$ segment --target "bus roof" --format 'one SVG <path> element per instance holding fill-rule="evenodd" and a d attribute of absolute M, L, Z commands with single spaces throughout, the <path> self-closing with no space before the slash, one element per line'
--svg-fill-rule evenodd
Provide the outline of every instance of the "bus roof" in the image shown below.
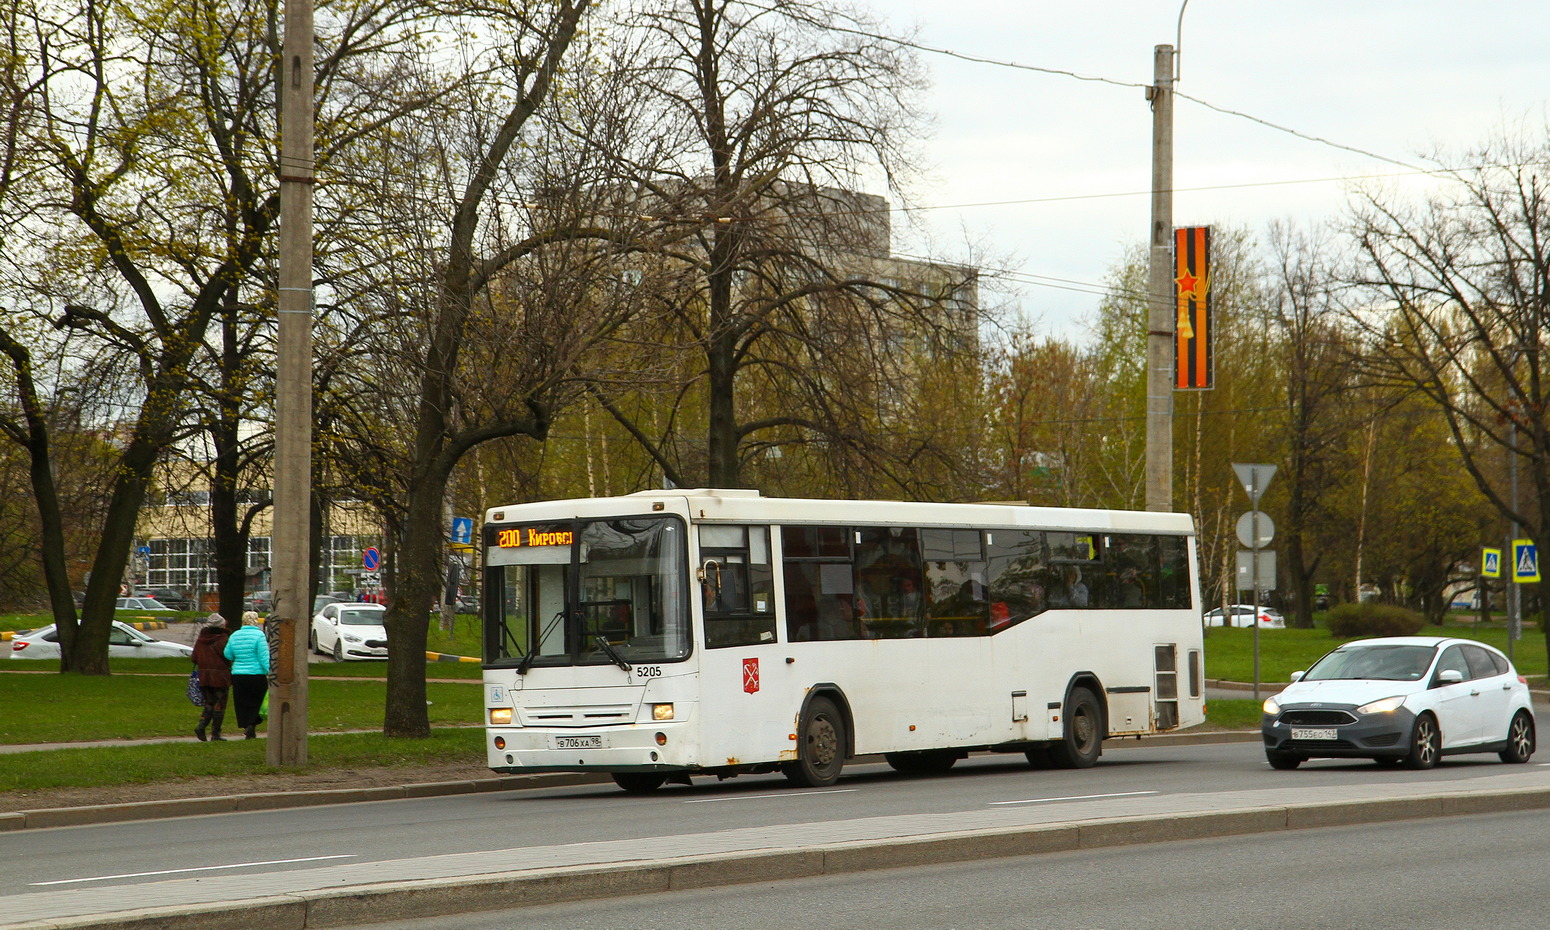
<path fill-rule="evenodd" d="M 1193 517 L 1185 513 L 1040 507 L 1016 503 L 944 503 L 811 499 L 764 497 L 755 489 L 652 489 L 618 497 L 543 501 L 490 508 L 485 515 L 485 523 L 535 522 L 669 511 L 688 517 L 693 522 L 722 523 L 828 524 L 969 527 L 996 526 L 1192 535 Z"/>

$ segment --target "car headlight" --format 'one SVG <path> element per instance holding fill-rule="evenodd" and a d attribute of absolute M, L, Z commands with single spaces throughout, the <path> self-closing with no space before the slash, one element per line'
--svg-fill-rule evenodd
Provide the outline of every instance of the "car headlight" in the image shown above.
<path fill-rule="evenodd" d="M 513 708 L 488 708 L 490 725 L 511 725 L 513 718 Z"/>
<path fill-rule="evenodd" d="M 1262 705 L 1263 714 L 1273 716 L 1280 714 L 1281 707 L 1274 696 L 1265 699 Z"/>
<path fill-rule="evenodd" d="M 1355 712 L 1362 715 L 1394 712 L 1404 704 L 1404 696 L 1393 696 L 1368 703 L 1356 708 Z"/>
<path fill-rule="evenodd" d="M 361 638 L 353 634 L 344 634 L 343 638 L 346 642 L 353 643 L 358 643 L 362 641 Z"/>
<path fill-rule="evenodd" d="M 674 719 L 674 704 L 670 703 L 651 704 L 652 714 L 653 721 L 664 721 Z"/>

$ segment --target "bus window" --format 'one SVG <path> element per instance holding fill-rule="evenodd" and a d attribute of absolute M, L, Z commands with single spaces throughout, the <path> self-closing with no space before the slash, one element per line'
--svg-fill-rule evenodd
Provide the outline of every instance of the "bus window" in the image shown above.
<path fill-rule="evenodd" d="M 1158 598 L 1156 606 L 1163 608 L 1192 608 L 1192 589 L 1186 538 L 1177 536 L 1157 537 L 1159 552 Z"/>
<path fill-rule="evenodd" d="M 1119 609 L 1153 608 L 1159 605 L 1157 537 L 1137 534 L 1113 534 L 1105 537 L 1102 572 L 1095 593 L 1096 606 Z"/>
<path fill-rule="evenodd" d="M 1000 530 L 990 535 L 987 546 L 989 558 L 988 591 L 988 631 L 993 633 L 1021 622 L 1044 611 L 1051 603 L 1051 585 L 1053 580 L 1050 571 L 1049 552 L 1042 531 Z"/>
<path fill-rule="evenodd" d="M 866 638 L 902 638 L 924 636 L 924 615 L 923 576 L 917 530 L 903 527 L 859 528 L 855 529 L 854 580 L 856 618 Z"/>
<path fill-rule="evenodd" d="M 850 550 L 851 533 L 847 527 L 829 527 L 788 526 L 781 529 L 786 594 L 787 636 L 790 641 L 861 639 L 861 630 L 856 616 L 855 591 Z"/>
<path fill-rule="evenodd" d="M 922 529 L 920 533 L 925 576 L 927 632 L 931 637 L 944 637 L 982 635 L 987 629 L 986 570 L 981 532 L 974 530 L 952 529 Z"/>
<path fill-rule="evenodd" d="M 699 529 L 700 565 L 696 574 L 701 587 L 706 645 L 712 647 L 748 645 L 775 641 L 775 614 L 773 600 L 773 569 L 771 564 L 768 528 L 763 526 L 701 525 Z"/>

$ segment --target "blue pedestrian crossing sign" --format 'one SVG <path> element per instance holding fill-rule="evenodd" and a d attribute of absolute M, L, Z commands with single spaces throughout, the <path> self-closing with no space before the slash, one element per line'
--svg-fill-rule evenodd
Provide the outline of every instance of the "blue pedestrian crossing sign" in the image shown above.
<path fill-rule="evenodd" d="M 1516 539 L 1512 541 L 1513 564 L 1513 581 L 1517 583 L 1536 583 L 1541 580 L 1537 557 L 1537 547 L 1533 541 L 1525 539 Z"/>
<path fill-rule="evenodd" d="M 1489 578 L 1501 578 L 1501 549 L 1482 547 L 1482 555 L 1481 576 Z"/>

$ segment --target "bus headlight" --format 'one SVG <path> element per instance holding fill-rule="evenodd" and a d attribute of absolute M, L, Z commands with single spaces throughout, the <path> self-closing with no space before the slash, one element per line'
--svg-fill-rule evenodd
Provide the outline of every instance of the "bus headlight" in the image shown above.
<path fill-rule="evenodd" d="M 674 704 L 670 703 L 651 704 L 652 712 L 652 719 L 655 721 L 664 721 L 674 719 Z"/>
<path fill-rule="evenodd" d="M 511 725 L 513 718 L 513 710 L 510 708 L 489 708 L 489 723 L 492 725 Z"/>

